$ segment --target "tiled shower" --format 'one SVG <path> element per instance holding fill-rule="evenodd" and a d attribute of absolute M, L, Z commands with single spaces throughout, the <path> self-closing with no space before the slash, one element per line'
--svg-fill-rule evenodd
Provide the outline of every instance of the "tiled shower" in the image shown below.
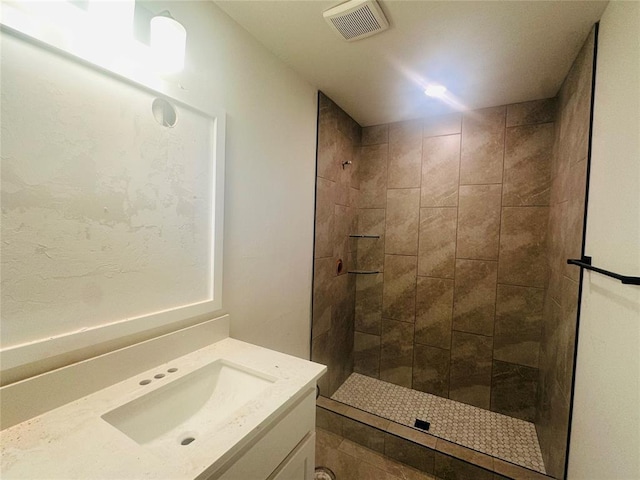
<path fill-rule="evenodd" d="M 587 172 L 594 38 L 593 31 L 581 50 L 557 97 L 419 120 L 362 128 L 322 93 L 319 104 L 312 359 L 329 365 L 329 371 L 320 386 L 322 395 L 330 398 L 353 372 L 535 423 L 547 473 L 558 478 L 564 475 L 579 290 L 579 269 L 566 264 L 566 259 L 581 257 Z"/>

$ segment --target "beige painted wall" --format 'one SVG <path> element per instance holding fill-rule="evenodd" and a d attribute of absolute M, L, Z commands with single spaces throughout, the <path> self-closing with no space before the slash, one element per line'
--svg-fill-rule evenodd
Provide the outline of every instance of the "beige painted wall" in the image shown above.
<path fill-rule="evenodd" d="M 165 91 L 169 95 L 205 111 L 220 109 L 226 110 L 226 157 L 223 309 L 220 313 L 231 313 L 231 336 L 304 358 L 309 356 L 316 128 L 316 90 L 276 58 L 211 2 L 148 2 L 146 7 L 157 13 L 166 9 L 187 28 L 188 36 L 185 69 Z M 122 346 L 134 340 L 131 336 L 106 345 L 94 345 L 79 352 L 26 367 L 8 376 L 9 381 L 50 369 Z M 178 321 L 171 329 L 185 326 L 185 321 Z M 136 335 L 135 340 L 142 340 L 144 336 Z"/>
<path fill-rule="evenodd" d="M 640 479 L 640 286 L 626 285 L 595 273 L 585 272 L 582 297 L 577 359 L 574 405 L 569 456 L 568 479 Z M 611 2 L 601 19 L 598 45 L 590 186 L 587 217 L 586 254 L 592 256 L 595 266 L 629 275 L 640 275 L 640 89 L 640 2 Z"/>

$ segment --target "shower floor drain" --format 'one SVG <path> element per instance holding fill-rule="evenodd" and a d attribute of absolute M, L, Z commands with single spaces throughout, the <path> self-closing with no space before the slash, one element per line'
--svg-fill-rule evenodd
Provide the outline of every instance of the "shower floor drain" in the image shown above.
<path fill-rule="evenodd" d="M 334 473 L 329 468 L 325 467 L 316 467 L 314 476 L 314 480 L 336 480 L 336 477 Z"/>

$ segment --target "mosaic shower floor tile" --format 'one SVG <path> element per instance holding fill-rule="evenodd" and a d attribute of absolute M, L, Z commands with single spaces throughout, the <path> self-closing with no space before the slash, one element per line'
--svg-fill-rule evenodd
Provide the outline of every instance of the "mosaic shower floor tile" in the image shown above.
<path fill-rule="evenodd" d="M 349 377 L 333 395 L 331 399 L 413 428 L 416 418 L 430 421 L 429 433 L 439 437 L 542 473 L 546 473 L 534 424 L 529 422 L 430 394 L 413 390 L 359 374 L 353 373 Z"/>

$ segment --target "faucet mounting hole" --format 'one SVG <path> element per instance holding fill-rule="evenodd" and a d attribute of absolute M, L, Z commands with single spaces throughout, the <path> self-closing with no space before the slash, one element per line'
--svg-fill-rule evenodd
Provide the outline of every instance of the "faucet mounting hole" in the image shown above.
<path fill-rule="evenodd" d="M 196 439 L 193 437 L 186 437 L 179 443 L 184 446 L 188 445 L 194 441 Z"/>

